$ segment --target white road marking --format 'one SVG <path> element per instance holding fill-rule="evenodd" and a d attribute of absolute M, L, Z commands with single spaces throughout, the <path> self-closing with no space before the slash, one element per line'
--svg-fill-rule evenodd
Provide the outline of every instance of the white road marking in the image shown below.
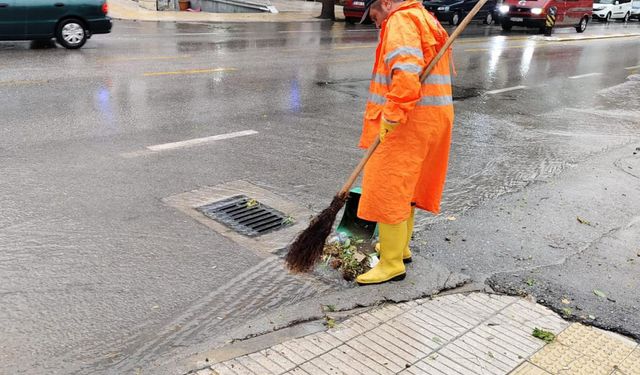
<path fill-rule="evenodd" d="M 170 143 L 155 145 L 145 147 L 149 150 L 154 151 L 162 151 L 169 150 L 203 144 L 212 142 L 216 141 L 251 135 L 257 134 L 259 132 L 252 130 L 248 130 L 246 131 L 242 131 L 201 138 L 192 139 L 188 140 Z"/>
<path fill-rule="evenodd" d="M 624 68 L 624 69 L 629 70 L 639 69 L 640 67 L 640 65 L 635 65 L 637 66 L 633 66 Z"/>
<path fill-rule="evenodd" d="M 567 77 L 570 79 L 576 79 L 589 77 L 602 75 L 602 73 L 588 73 L 586 74 L 585 74 L 573 76 Z"/>
<path fill-rule="evenodd" d="M 519 85 L 519 86 L 510 87 L 506 88 L 489 91 L 486 92 L 486 93 L 491 95 L 505 92 L 523 89 L 524 89 L 528 86 Z"/>
<path fill-rule="evenodd" d="M 132 152 L 121 153 L 120 156 L 127 159 L 134 158 L 151 155 L 153 154 L 153 152 L 145 149 L 145 150 L 134 151 Z"/>

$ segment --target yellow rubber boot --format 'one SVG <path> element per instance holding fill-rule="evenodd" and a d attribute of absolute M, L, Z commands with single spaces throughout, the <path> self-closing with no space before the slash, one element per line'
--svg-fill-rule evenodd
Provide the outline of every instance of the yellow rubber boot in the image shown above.
<path fill-rule="evenodd" d="M 405 246 L 403 252 L 403 261 L 406 263 L 412 263 L 412 255 L 410 249 L 410 243 L 412 238 L 414 226 L 415 216 L 415 207 L 412 207 L 410 216 L 407 222 L 407 233 Z"/>
<path fill-rule="evenodd" d="M 376 266 L 369 271 L 357 277 L 356 280 L 360 285 L 377 284 L 383 283 L 389 281 L 395 281 L 404 279 L 406 275 L 405 268 L 402 258 L 403 248 L 406 244 L 407 228 L 407 221 L 395 225 L 379 224 L 380 240 L 380 260 Z"/>
<path fill-rule="evenodd" d="M 402 258 L 404 263 L 412 263 L 412 254 L 409 246 L 411 241 L 413 232 L 415 215 L 415 207 L 412 207 L 411 214 L 408 220 L 406 221 L 407 225 L 407 233 L 406 242 L 403 250 L 403 254 Z M 375 249 L 378 254 L 380 254 L 380 243 L 375 244 Z"/>

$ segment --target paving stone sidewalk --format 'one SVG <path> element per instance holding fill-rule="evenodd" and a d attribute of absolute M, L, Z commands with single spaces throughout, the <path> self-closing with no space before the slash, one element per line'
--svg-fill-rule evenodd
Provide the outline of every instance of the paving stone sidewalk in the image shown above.
<path fill-rule="evenodd" d="M 611 375 L 640 375 L 640 348 L 636 342 L 622 336 L 579 324 L 570 324 L 545 307 L 520 298 L 480 293 L 458 294 L 394 305 L 386 305 L 355 316 L 326 331 L 279 343 L 267 349 L 235 358 L 189 373 L 198 375 L 257 374 L 446 374 L 482 375 L 487 374 L 541 375 L 558 374 Z M 556 340 L 549 344 L 531 335 L 535 327 L 557 334 Z"/>

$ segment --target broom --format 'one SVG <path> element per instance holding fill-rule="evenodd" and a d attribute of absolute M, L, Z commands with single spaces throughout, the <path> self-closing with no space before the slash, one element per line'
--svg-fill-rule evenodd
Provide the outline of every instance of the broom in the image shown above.
<path fill-rule="evenodd" d="M 298 272 L 309 272 L 321 257 L 327 238 L 330 234 L 337 215 L 347 201 L 349 191 L 370 158 L 380 143 L 380 138 L 376 138 L 349 178 L 340 191 L 334 197 L 330 205 L 318 215 L 312 219 L 308 227 L 302 231 L 291 245 L 285 259 L 286 264 L 291 271 Z M 452 44 L 464 30 L 487 0 L 480 0 L 459 25 L 436 56 L 430 63 L 420 77 L 422 83 Z"/>

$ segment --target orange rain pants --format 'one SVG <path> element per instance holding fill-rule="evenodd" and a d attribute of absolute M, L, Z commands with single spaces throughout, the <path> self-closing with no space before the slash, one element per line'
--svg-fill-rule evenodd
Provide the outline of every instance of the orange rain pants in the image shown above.
<path fill-rule="evenodd" d="M 367 149 L 379 133 L 381 118 L 400 123 L 387 135 L 365 167 L 358 216 L 363 219 L 388 224 L 397 224 L 408 219 L 411 212 L 411 203 L 415 202 L 417 207 L 438 214 L 447 170 L 454 113 L 452 100 L 450 51 L 444 55 L 426 80 L 421 84 L 419 76 L 446 42 L 448 35 L 435 18 L 425 10 L 419 1 L 409 0 L 392 13 L 382 25 L 364 118 L 364 124 L 359 146 Z"/>

